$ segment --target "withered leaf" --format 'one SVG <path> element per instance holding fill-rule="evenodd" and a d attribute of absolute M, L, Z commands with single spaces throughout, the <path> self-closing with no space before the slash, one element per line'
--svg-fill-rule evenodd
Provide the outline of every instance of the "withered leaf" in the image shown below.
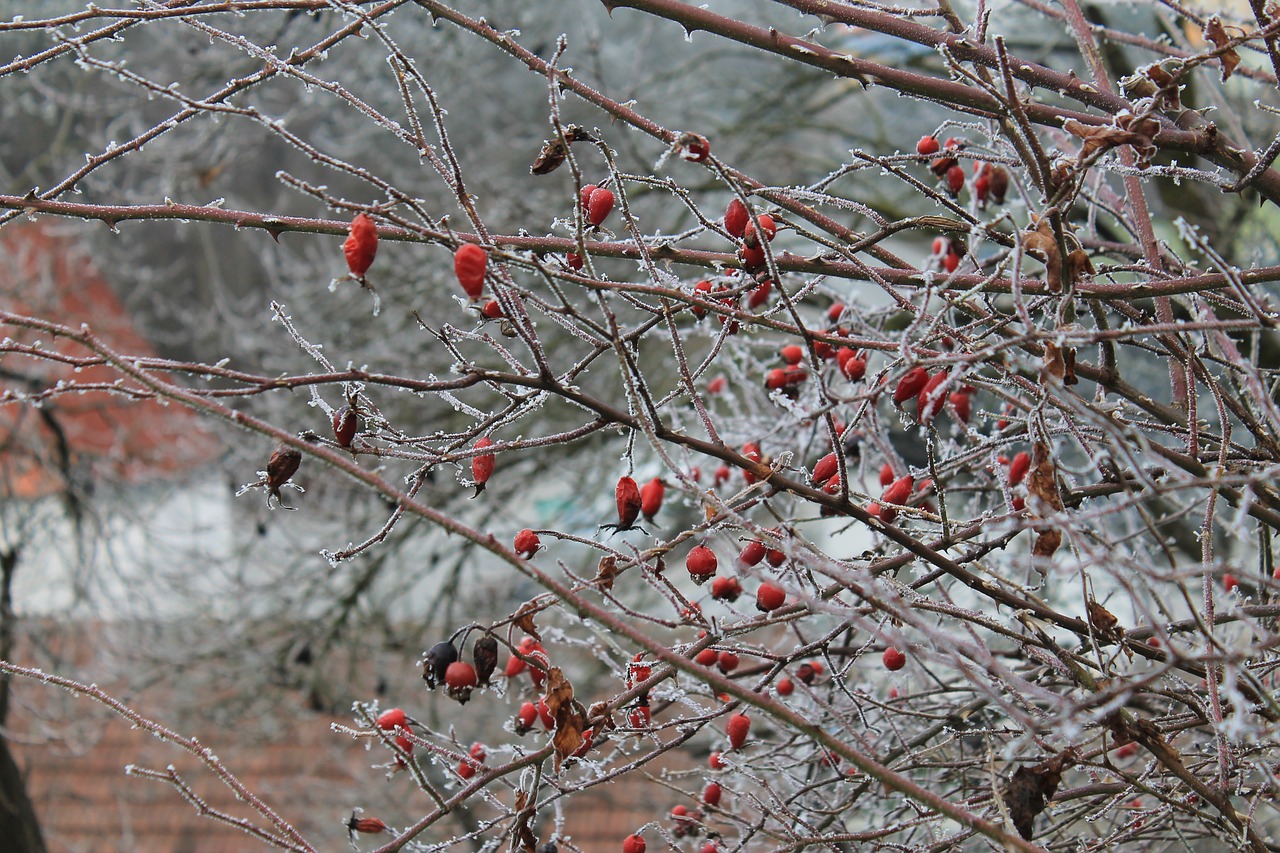
<path fill-rule="evenodd" d="M 1040 377 L 1041 383 L 1046 386 L 1063 381 L 1065 374 L 1065 365 L 1061 349 L 1052 342 L 1046 342 L 1044 346 L 1044 354 Z"/>
<path fill-rule="evenodd" d="M 1038 441 L 1033 445 L 1032 466 L 1028 479 L 1028 493 L 1034 500 L 1028 504 L 1041 518 L 1050 511 L 1057 512 L 1064 508 L 1057 486 L 1055 469 L 1048 444 L 1043 441 Z M 1036 500 L 1042 504 L 1037 507 Z"/>
<path fill-rule="evenodd" d="M 1021 766 L 1015 771 L 1006 788 L 1003 799 L 1013 823 L 1022 837 L 1027 840 L 1032 840 L 1034 832 L 1034 820 L 1045 808 L 1048 802 L 1054 795 L 1061 781 L 1063 772 L 1075 763 L 1075 754 L 1068 750 L 1034 767 Z"/>
<path fill-rule="evenodd" d="M 1096 272 L 1088 253 L 1082 248 L 1077 247 L 1068 254 L 1067 267 L 1069 279 L 1073 284 L 1078 284 L 1086 277 L 1092 278 Z"/>
<path fill-rule="evenodd" d="M 534 621 L 534 617 L 539 609 L 533 602 L 525 602 L 514 615 L 513 620 L 516 626 L 532 637 L 536 640 L 541 641 L 541 637 Z"/>
<path fill-rule="evenodd" d="M 1097 635 L 1102 638 L 1114 642 L 1119 642 L 1124 634 L 1124 629 L 1119 624 L 1118 618 L 1095 600 L 1089 599 L 1087 603 L 1087 613 L 1090 624 Z"/>
<path fill-rule="evenodd" d="M 1122 115 L 1115 116 L 1114 125 L 1086 125 L 1074 119 L 1067 120 L 1063 125 L 1064 130 L 1082 139 L 1083 143 L 1078 159 L 1080 163 L 1088 160 L 1096 153 L 1127 144 L 1133 146 L 1138 157 L 1137 164 L 1139 168 L 1145 168 L 1157 150 L 1151 138 L 1158 126 L 1149 120 L 1135 121 L 1133 115 Z"/>
<path fill-rule="evenodd" d="M 534 810 L 529 808 L 530 798 L 524 790 L 517 790 L 515 797 L 515 807 L 516 819 L 513 831 L 511 850 L 515 853 L 536 853 L 537 839 L 531 829 L 530 824 L 535 814 Z"/>
<path fill-rule="evenodd" d="M 1046 267 L 1046 280 L 1051 291 L 1060 293 L 1063 288 L 1063 266 L 1061 253 L 1050 221 L 1047 217 L 1038 219 L 1035 228 L 1022 232 L 1023 244 L 1027 251 L 1042 261 Z"/>
<path fill-rule="evenodd" d="M 1215 15 L 1206 22 L 1203 33 L 1205 39 L 1212 44 L 1218 50 L 1221 63 L 1221 78 L 1224 82 L 1230 77 L 1241 60 L 1239 54 L 1234 48 L 1224 49 L 1233 39 L 1227 32 L 1219 17 Z"/>
<path fill-rule="evenodd" d="M 566 160 L 571 143 L 591 137 L 583 129 L 575 125 L 565 128 L 564 139 L 558 138 L 545 142 L 540 152 L 531 167 L 531 173 L 539 176 L 549 174 L 559 168 Z"/>
<path fill-rule="evenodd" d="M 1177 79 L 1160 65 L 1154 64 L 1146 68 L 1145 75 L 1159 90 L 1161 99 L 1160 105 L 1164 110 L 1175 111 L 1181 110 L 1180 95 Z"/>
<path fill-rule="evenodd" d="M 597 574 L 595 579 L 600 588 L 606 591 L 612 591 L 614 580 L 618 573 L 616 558 L 611 555 L 606 555 L 600 559 L 598 566 Z"/>
<path fill-rule="evenodd" d="M 549 713 L 555 719 L 555 732 L 553 738 L 553 745 L 555 749 L 555 771 L 559 773 L 564 759 L 573 755 L 585 742 L 583 733 L 587 727 L 587 719 L 581 704 L 574 699 L 573 688 L 559 667 L 551 667 L 548 678 L 546 701 Z"/>
<path fill-rule="evenodd" d="M 1052 528 L 1040 531 L 1033 545 L 1032 553 L 1033 557 L 1047 558 L 1053 555 L 1061 545 L 1062 535 L 1059 530 Z"/>
<path fill-rule="evenodd" d="M 618 727 L 609 709 L 608 702 L 600 701 L 593 704 L 586 715 L 589 720 L 595 720 L 599 721 L 599 728 L 605 730 L 613 730 Z"/>

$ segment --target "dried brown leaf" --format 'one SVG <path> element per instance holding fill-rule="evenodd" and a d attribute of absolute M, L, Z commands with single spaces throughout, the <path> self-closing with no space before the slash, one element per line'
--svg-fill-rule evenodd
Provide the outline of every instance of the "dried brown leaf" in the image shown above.
<path fill-rule="evenodd" d="M 535 814 L 534 810 L 529 808 L 530 798 L 524 790 L 516 790 L 515 805 L 516 820 L 513 829 L 511 848 L 512 853 L 536 853 L 537 838 L 532 831 L 530 824 Z"/>
<path fill-rule="evenodd" d="M 1116 116 L 1112 125 L 1086 125 L 1074 119 L 1067 120 L 1063 125 L 1064 130 L 1081 139 L 1083 144 L 1077 161 L 1082 162 L 1090 159 L 1093 155 L 1125 144 L 1133 146 L 1138 156 L 1138 166 L 1145 169 L 1156 149 L 1151 137 L 1160 126 L 1150 120 L 1135 120 L 1132 115 L 1121 114 Z"/>
<path fill-rule="evenodd" d="M 534 621 L 534 617 L 540 608 L 533 602 L 525 602 L 514 615 L 513 620 L 516 626 L 532 637 L 536 640 L 541 641 L 541 637 Z"/>
<path fill-rule="evenodd" d="M 1233 48 L 1222 50 L 1232 41 L 1232 37 L 1228 34 L 1219 17 L 1215 15 L 1206 22 L 1203 33 L 1205 39 L 1212 44 L 1218 50 L 1221 63 L 1221 77 L 1223 81 L 1228 80 L 1241 60 L 1238 52 Z"/>
<path fill-rule="evenodd" d="M 1027 251 L 1042 261 L 1046 267 L 1046 278 L 1051 291 L 1061 292 L 1063 285 L 1063 266 L 1061 253 L 1050 220 L 1046 218 L 1040 218 L 1036 224 L 1036 228 L 1022 232 L 1023 244 Z"/>
<path fill-rule="evenodd" d="M 1124 628 L 1120 626 L 1118 618 L 1095 600 L 1089 599 L 1087 603 L 1087 613 L 1090 625 L 1099 637 L 1114 642 L 1119 642 L 1125 633 Z"/>
<path fill-rule="evenodd" d="M 1041 531 L 1033 544 L 1032 555 L 1039 558 L 1047 558 L 1052 556 L 1061 545 L 1062 535 L 1059 530 L 1052 528 Z"/>
<path fill-rule="evenodd" d="M 1062 383 L 1065 375 L 1066 370 L 1061 348 L 1051 342 L 1046 342 L 1044 346 L 1044 354 L 1040 377 L 1041 384 L 1047 386 L 1054 384 Z"/>
<path fill-rule="evenodd" d="M 1034 767 L 1020 766 L 1014 773 L 1006 787 L 1004 801 L 1014 825 L 1025 840 L 1033 839 L 1034 820 L 1045 808 L 1048 802 L 1054 795 L 1061 781 L 1063 772 L 1075 763 L 1076 757 L 1072 750 L 1068 750 Z"/>
<path fill-rule="evenodd" d="M 1028 504 L 1035 513 L 1043 518 L 1050 511 L 1062 511 L 1063 505 L 1058 489 L 1056 478 L 1056 472 L 1048 444 L 1043 441 L 1037 441 L 1033 446 L 1032 467 L 1028 477 L 1028 491 L 1033 500 Z"/>
<path fill-rule="evenodd" d="M 606 555 L 600 559 L 595 580 L 598 585 L 602 590 L 611 591 L 613 587 L 613 583 L 618 573 L 616 557 L 610 555 Z"/>
<path fill-rule="evenodd" d="M 573 755 L 585 742 L 583 734 L 587 727 L 587 718 L 581 704 L 574 699 L 573 687 L 559 667 L 551 667 L 548 677 L 546 701 L 549 713 L 555 719 L 555 732 L 553 738 L 553 745 L 555 749 L 555 771 L 559 773 L 564 759 Z"/>

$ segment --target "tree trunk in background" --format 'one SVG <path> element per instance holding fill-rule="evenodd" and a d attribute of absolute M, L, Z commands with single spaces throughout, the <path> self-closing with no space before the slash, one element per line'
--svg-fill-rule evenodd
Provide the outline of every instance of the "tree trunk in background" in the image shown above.
<path fill-rule="evenodd" d="M 6 740 L 0 735 L 0 839 L 4 839 L 3 849 L 8 853 L 45 853 L 46 849 L 32 802 L 27 794 L 25 780 L 8 747 Z M 0 658 L 9 659 L 12 651 L 14 632 L 11 591 L 12 580 L 20 553 L 16 547 L 0 551 Z M 9 704 L 10 676 L 0 676 L 0 727 L 6 723 Z"/>

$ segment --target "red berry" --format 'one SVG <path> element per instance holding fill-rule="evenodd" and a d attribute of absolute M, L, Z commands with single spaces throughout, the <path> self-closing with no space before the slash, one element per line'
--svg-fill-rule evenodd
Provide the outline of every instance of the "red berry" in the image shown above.
<path fill-rule="evenodd" d="M 399 708 L 392 708 L 384 712 L 378 716 L 375 722 L 378 728 L 385 730 L 392 730 L 398 727 L 402 727 L 407 728 L 407 718 L 405 712 Z"/>
<path fill-rule="evenodd" d="M 814 467 L 811 476 L 811 483 L 816 486 L 825 483 L 838 473 L 839 464 L 836 452 L 831 452 L 818 461 Z"/>
<path fill-rule="evenodd" d="M 742 446 L 742 455 L 753 463 L 758 463 L 762 461 L 762 455 L 761 450 L 758 444 L 754 442 L 748 442 Z M 757 479 L 754 473 L 750 471 L 744 471 L 744 478 L 748 485 L 754 484 Z"/>
<path fill-rule="evenodd" d="M 816 667 L 810 663 L 804 663 L 799 666 L 796 671 L 797 678 L 806 684 L 812 684 L 818 673 Z"/>
<path fill-rule="evenodd" d="M 540 540 L 537 534 L 532 530 L 526 528 L 517 533 L 514 539 L 513 546 L 513 550 L 518 554 L 527 558 L 532 558 L 540 548 Z"/>
<path fill-rule="evenodd" d="M 720 784 L 715 782 L 710 782 L 705 787 L 703 793 L 703 802 L 708 805 L 713 806 L 717 806 L 721 800 L 722 794 L 722 788 Z"/>
<path fill-rule="evenodd" d="M 966 178 L 964 168 L 958 164 L 949 166 L 945 173 L 946 187 L 949 194 L 953 197 L 957 196 L 964 187 Z"/>
<path fill-rule="evenodd" d="M 613 208 L 615 201 L 614 195 L 610 190 L 603 188 L 596 188 L 590 195 L 588 202 L 588 219 L 593 226 L 599 227 L 605 220 Z"/>
<path fill-rule="evenodd" d="M 767 549 L 763 542 L 756 540 L 752 540 L 745 545 L 738 558 L 739 563 L 744 566 L 754 566 L 759 564 L 766 556 Z"/>
<path fill-rule="evenodd" d="M 455 276 L 467 296 L 473 301 L 479 299 L 482 294 L 488 259 L 487 252 L 480 246 L 469 243 L 464 243 L 455 251 L 454 260 Z"/>
<path fill-rule="evenodd" d="M 633 478 L 626 476 L 619 479 L 615 489 L 616 506 L 619 520 L 617 526 L 619 530 L 626 530 L 632 527 L 640 513 L 642 502 L 639 488 Z"/>
<path fill-rule="evenodd" d="M 660 511 L 665 492 L 665 484 L 661 479 L 655 478 L 640 489 L 641 503 L 641 511 L 646 519 L 651 520 Z"/>
<path fill-rule="evenodd" d="M 721 672 L 727 675 L 738 667 L 741 662 L 737 654 L 727 651 L 722 651 L 718 653 L 717 665 Z"/>
<path fill-rule="evenodd" d="M 1114 757 L 1120 759 L 1126 759 L 1138 753 L 1138 746 L 1135 742 L 1130 742 L 1116 748 L 1113 752 Z"/>
<path fill-rule="evenodd" d="M 739 199 L 733 198 L 727 207 L 724 219 L 725 230 L 732 236 L 740 238 L 744 235 L 746 227 L 750 220 L 749 212 L 744 204 Z"/>
<path fill-rule="evenodd" d="M 700 853 L 720 853 L 720 849 L 714 841 L 709 841 L 704 844 L 700 850 Z"/>
<path fill-rule="evenodd" d="M 706 389 L 708 394 L 714 395 L 723 392 L 727 386 L 727 381 L 724 376 L 718 376 L 709 383 L 708 384 Z"/>
<path fill-rule="evenodd" d="M 730 479 L 731 473 L 729 466 L 725 465 L 719 465 L 714 473 L 713 486 L 719 486 L 726 482 Z"/>
<path fill-rule="evenodd" d="M 749 270 L 759 269 L 765 265 L 766 256 L 763 248 L 758 246 L 744 246 L 739 249 L 739 254 L 745 268 Z"/>
<path fill-rule="evenodd" d="M 412 754 L 414 750 L 414 745 L 407 737 L 400 735 L 395 738 L 395 744 L 402 750 L 407 753 Z"/>
<path fill-rule="evenodd" d="M 918 142 L 916 148 L 918 154 L 922 156 L 929 156 L 938 152 L 941 146 L 935 136 L 929 135 L 924 135 Z"/>
<path fill-rule="evenodd" d="M 481 453 L 472 457 L 471 468 L 477 495 L 485 489 L 487 483 L 494 471 L 497 457 L 492 453 Z M 479 439 L 473 447 L 477 450 L 482 450 L 494 444 L 487 436 Z"/>
<path fill-rule="evenodd" d="M 1020 484 L 1030 469 L 1031 460 L 1030 456 L 1027 452 L 1023 451 L 1016 454 L 1009 466 L 1008 479 L 1010 487 L 1014 487 Z"/>
<path fill-rule="evenodd" d="M 948 399 L 954 414 L 959 423 L 963 425 L 969 422 L 971 415 L 971 398 L 969 394 L 959 391 L 951 393 Z"/>
<path fill-rule="evenodd" d="M 703 136 L 693 133 L 685 133 L 678 140 L 681 158 L 691 162 L 702 163 L 708 158 L 710 150 L 709 141 Z"/>
<path fill-rule="evenodd" d="M 355 279 L 363 279 L 376 256 L 378 239 L 376 224 L 369 216 L 363 213 L 357 213 L 349 227 L 349 235 L 342 246 L 350 273 Z"/>
<path fill-rule="evenodd" d="M 500 319 L 505 316 L 499 302 L 495 299 L 489 299 L 482 307 L 481 314 L 485 319 L 492 320 Z"/>
<path fill-rule="evenodd" d="M 843 303 L 835 302 L 828 308 L 827 315 L 828 321 L 832 323 L 837 323 L 843 314 L 846 307 Z"/>
<path fill-rule="evenodd" d="M 923 367 L 917 366 L 904 375 L 898 382 L 893 395 L 893 402 L 895 406 L 900 406 L 905 401 L 916 397 L 929 381 L 930 377 L 928 371 Z"/>
<path fill-rule="evenodd" d="M 516 730 L 520 733 L 527 732 L 534 724 L 538 718 L 538 711 L 536 706 L 531 702 L 524 702 L 519 710 L 517 719 L 518 725 Z"/>
<path fill-rule="evenodd" d="M 934 374 L 920 391 L 917 397 L 916 418 L 921 423 L 930 423 L 943 406 L 946 398 L 943 394 L 937 393 L 937 389 L 949 378 L 949 372 L 944 369 Z"/>
<path fill-rule="evenodd" d="M 726 732 L 732 749 L 736 750 L 742 747 L 746 740 L 750 729 L 750 720 L 745 713 L 737 713 L 730 717 L 726 725 Z"/>
<path fill-rule="evenodd" d="M 882 467 L 879 473 L 879 481 L 881 486 L 888 486 L 895 480 L 895 474 L 892 465 L 886 462 Z"/>
<path fill-rule="evenodd" d="M 483 744 L 476 742 L 469 748 L 469 754 L 471 758 L 478 762 L 483 762 L 487 757 L 487 753 Z"/>
<path fill-rule="evenodd" d="M 765 280 L 758 285 L 749 295 L 747 304 L 749 309 L 755 309 L 767 303 L 773 284 L 771 280 Z"/>
<path fill-rule="evenodd" d="M 711 666 L 716 664 L 719 658 L 719 654 L 715 649 L 707 648 L 700 651 L 695 657 L 694 661 L 703 666 Z"/>
<path fill-rule="evenodd" d="M 539 699 L 536 707 L 541 722 L 545 730 L 550 731 L 554 729 L 556 725 L 555 719 L 551 714 L 549 707 L 544 697 Z"/>
<path fill-rule="evenodd" d="M 335 440 L 341 447 L 346 448 L 350 447 L 358 430 L 359 419 L 355 411 L 349 407 L 344 407 L 335 411 L 333 417 L 333 425 Z"/>
<path fill-rule="evenodd" d="M 637 706 L 630 711 L 628 715 L 628 719 L 630 726 L 634 729 L 647 729 L 651 724 L 651 711 L 650 706 L 646 704 Z"/>
<path fill-rule="evenodd" d="M 889 504 L 904 505 L 910 496 L 915 483 L 912 475 L 907 475 L 893 482 L 882 494 L 881 504 Z"/>
<path fill-rule="evenodd" d="M 476 772 L 476 768 L 471 764 L 465 761 L 460 761 L 456 769 L 456 772 L 458 776 L 465 780 L 473 777 Z"/>
<path fill-rule="evenodd" d="M 686 559 L 686 567 L 692 580 L 697 584 L 702 584 L 716 573 L 718 562 L 715 553 L 708 547 L 704 545 L 699 545 L 691 549 Z"/>
<path fill-rule="evenodd" d="M 782 550 L 776 549 L 768 549 L 766 553 L 766 558 L 769 564 L 775 568 L 780 567 L 786 560 L 786 554 Z"/>
<path fill-rule="evenodd" d="M 509 678 L 513 678 L 523 673 L 527 668 L 527 663 L 519 656 L 512 654 L 509 658 L 505 670 L 505 675 Z"/>
<path fill-rule="evenodd" d="M 946 272 L 951 273 L 957 269 L 961 261 L 961 255 L 952 248 L 943 258 L 943 266 Z"/>
<path fill-rule="evenodd" d="M 710 755 L 708 760 L 709 766 L 712 770 L 721 770 L 725 768 L 725 765 L 722 759 L 721 753 L 717 752 L 712 752 Z"/>
<path fill-rule="evenodd" d="M 566 253 L 565 261 L 567 266 L 574 271 L 581 271 L 584 266 L 584 261 L 582 257 L 576 253 Z"/>
<path fill-rule="evenodd" d="M 1238 586 L 1238 580 L 1233 574 L 1228 573 L 1223 575 L 1223 586 L 1227 592 L 1233 592 Z"/>
<path fill-rule="evenodd" d="M 759 245 L 759 234 L 763 234 L 767 242 L 771 242 L 775 238 L 777 229 L 773 218 L 767 214 L 761 214 L 756 217 L 759 225 L 758 231 L 755 222 L 748 221 L 744 229 L 743 237 L 745 245 L 749 247 L 755 247 Z"/>
<path fill-rule="evenodd" d="M 477 674 L 472 664 L 462 661 L 456 661 L 448 666 L 445 677 L 445 683 L 450 690 L 460 690 L 475 687 L 478 681 Z"/>
<path fill-rule="evenodd" d="M 599 189 L 598 185 L 593 184 L 583 185 L 580 191 L 580 201 L 583 212 L 587 212 L 589 208 L 589 201 L 592 194 Z"/>
<path fill-rule="evenodd" d="M 741 595 L 742 591 L 741 583 L 736 578 L 728 576 L 718 576 L 713 580 L 711 594 L 714 599 L 726 601 L 732 603 Z"/>
<path fill-rule="evenodd" d="M 770 612 L 783 606 L 786 599 L 786 593 L 782 588 L 771 582 L 763 582 L 757 590 L 757 609 L 763 612 Z"/>
<path fill-rule="evenodd" d="M 798 345 L 792 344 L 783 347 L 780 351 L 780 355 L 784 362 L 790 365 L 798 365 L 804 358 L 804 349 Z"/>
<path fill-rule="evenodd" d="M 859 381 L 865 377 L 867 366 L 866 359 L 857 355 L 851 351 L 851 355 L 842 361 L 839 358 L 839 353 L 837 353 L 837 363 L 842 374 L 850 381 L 854 382 Z"/>
<path fill-rule="evenodd" d="M 906 663 L 906 657 L 904 653 L 893 647 L 888 647 L 884 652 L 882 656 L 882 661 L 885 668 L 891 671 L 897 671 L 902 669 Z"/>
<path fill-rule="evenodd" d="M 625 839 L 622 847 L 623 853 L 645 853 L 647 845 L 644 839 L 640 835 L 632 834 Z"/>
<path fill-rule="evenodd" d="M 974 196 L 980 207 L 985 207 L 990 191 L 990 176 L 985 172 L 978 175 L 974 180 L 972 188 Z"/>
<path fill-rule="evenodd" d="M 775 686 L 776 692 L 781 696 L 790 696 L 794 691 L 794 684 L 789 678 L 785 677 L 779 679 Z"/>

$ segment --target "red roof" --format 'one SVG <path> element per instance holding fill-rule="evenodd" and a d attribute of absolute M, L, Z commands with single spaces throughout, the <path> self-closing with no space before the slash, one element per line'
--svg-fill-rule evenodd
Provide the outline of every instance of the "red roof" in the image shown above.
<path fill-rule="evenodd" d="M 0 406 L 0 496 L 33 498 L 65 490 L 68 477 L 90 480 L 103 476 L 119 481 L 134 482 L 181 473 L 210 460 L 218 444 L 196 424 L 196 415 L 178 406 L 164 406 L 154 400 L 136 400 L 109 390 L 54 394 L 43 398 L 38 408 L 22 402 Z M 0 249 L 6 262 L 0 265 L 0 305 L 10 312 L 53 320 L 76 329 L 85 324 L 112 350 L 133 356 L 153 356 L 154 351 L 136 329 L 121 301 L 74 238 L 57 234 L 40 223 L 8 225 L 0 233 Z M 121 377 L 107 364 L 80 368 L 55 361 L 11 353 L 0 356 L 0 386 L 16 396 L 46 393 L 60 381 L 109 385 Z M 74 342 L 7 325 L 3 331 L 11 340 L 74 358 L 89 358 L 95 354 Z"/>

